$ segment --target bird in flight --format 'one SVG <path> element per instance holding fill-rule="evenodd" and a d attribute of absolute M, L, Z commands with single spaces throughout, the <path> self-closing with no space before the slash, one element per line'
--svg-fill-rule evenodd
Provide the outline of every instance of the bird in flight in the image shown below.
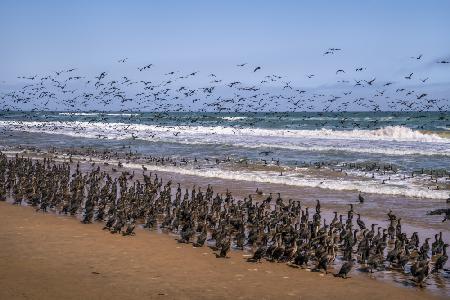
<path fill-rule="evenodd" d="M 373 79 L 369 81 L 366 81 L 365 79 L 365 81 L 367 84 L 372 85 L 372 84 L 375 80 L 376 78 Z"/>
<path fill-rule="evenodd" d="M 153 64 L 151 64 L 138 68 L 139 71 L 143 71 L 143 70 L 151 68 Z"/>
<path fill-rule="evenodd" d="M 101 80 L 108 74 L 106 72 L 102 72 L 98 77 L 94 77 L 96 78 L 100 81 Z"/>
<path fill-rule="evenodd" d="M 339 51 L 342 49 L 338 48 L 328 48 L 328 50 L 324 52 L 324 55 L 333 54 L 334 54 L 334 51 Z"/>
<path fill-rule="evenodd" d="M 423 55 L 421 53 L 419 56 L 415 57 L 416 56 L 411 57 L 409 57 L 413 59 L 420 60 L 421 59 Z"/>
<path fill-rule="evenodd" d="M 418 96 L 416 96 L 418 100 L 428 95 L 425 93 L 424 93 Z"/>
<path fill-rule="evenodd" d="M 412 75 L 415 73 L 410 73 L 410 75 L 409 76 L 405 76 L 404 78 L 409 80 L 412 79 Z"/>
<path fill-rule="evenodd" d="M 242 67 L 246 65 L 248 63 L 241 63 L 243 64 L 239 64 L 236 66 L 241 67 Z"/>
<path fill-rule="evenodd" d="M 119 63 L 125 63 L 128 59 L 129 58 L 126 58 L 118 60 Z"/>
<path fill-rule="evenodd" d="M 259 66 L 255 68 L 253 72 L 255 72 L 261 69 L 261 67 Z"/>

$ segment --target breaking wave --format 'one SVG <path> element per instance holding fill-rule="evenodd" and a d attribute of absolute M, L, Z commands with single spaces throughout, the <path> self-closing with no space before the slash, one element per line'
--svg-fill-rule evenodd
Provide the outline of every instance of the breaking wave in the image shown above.
<path fill-rule="evenodd" d="M 424 133 L 404 127 L 386 127 L 375 130 L 361 130 L 341 131 L 325 129 L 311 130 L 294 130 L 235 128 L 219 126 L 215 127 L 201 126 L 165 126 L 117 123 L 85 122 L 78 121 L 68 122 L 55 121 L 51 122 L 45 122 L 29 121 L 25 122 L 13 121 L 0 121 L 0 126 L 12 130 L 66 135 L 74 137 L 91 138 L 101 138 L 119 140 L 123 140 L 132 138 L 154 142 L 165 142 L 185 144 L 203 144 L 224 145 L 248 148 L 269 148 L 299 151 L 332 152 L 366 153 L 388 155 L 419 155 L 428 156 L 433 155 L 450 156 L 450 139 L 433 134 Z M 378 142 L 375 146 L 371 141 Z"/>
<path fill-rule="evenodd" d="M 81 121 L 65 122 L 61 121 L 45 122 L 32 121 L 28 122 L 12 121 L 0 121 L 0 126 L 19 129 L 25 127 L 29 129 L 38 128 L 51 128 L 55 130 L 66 130 L 72 128 L 82 128 L 87 131 L 100 131 L 105 130 L 109 133 L 117 132 L 116 136 L 124 129 L 134 133 L 147 132 L 179 132 L 185 135 L 223 135 L 244 136 L 267 137 L 303 138 L 324 139 L 372 140 L 389 141 L 404 141 L 434 143 L 450 143 L 450 139 L 444 138 L 432 133 L 425 133 L 402 126 L 389 126 L 374 130 L 336 130 L 328 129 L 306 130 L 267 129 L 257 128 L 239 128 L 219 126 L 170 126 L 116 123 L 85 122 Z"/>

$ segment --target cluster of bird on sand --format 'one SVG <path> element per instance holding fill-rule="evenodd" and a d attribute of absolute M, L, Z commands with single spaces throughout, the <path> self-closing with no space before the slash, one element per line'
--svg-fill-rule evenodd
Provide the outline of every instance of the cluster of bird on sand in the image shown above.
<path fill-rule="evenodd" d="M 16 205 L 26 204 L 42 212 L 50 211 L 80 217 L 82 223 L 104 222 L 104 230 L 126 236 L 134 235 L 137 223 L 148 229 L 158 229 L 179 234 L 178 243 L 190 243 L 195 247 L 208 246 L 214 250 L 217 258 L 226 258 L 231 249 L 252 249 L 253 253 L 246 261 L 255 263 L 265 259 L 272 262 L 283 262 L 294 268 L 307 268 L 317 271 L 328 273 L 330 266 L 343 260 L 342 268 L 333 276 L 347 278 L 356 261 L 361 269 L 372 272 L 389 268 L 409 275 L 421 287 L 429 274 L 447 272 L 444 268 L 448 259 L 447 250 L 448 245 L 443 240 L 442 233 L 437 233 L 430 246 L 429 237 L 420 242 L 418 233 L 414 232 L 409 238 L 402 230 L 401 218 L 397 217 L 392 211 L 388 211 L 389 225 L 386 229 L 374 224 L 367 226 L 351 204 L 345 216 L 334 213 L 334 218 L 329 222 L 321 216 L 321 204 L 318 199 L 313 213 L 292 198 L 287 201 L 271 194 L 263 201 L 254 201 L 251 195 L 241 200 L 235 199 L 228 190 L 224 195 L 214 192 L 210 184 L 203 193 L 202 188 L 194 186 L 190 192 L 186 187 L 184 193 L 179 183 L 175 188 L 171 181 L 165 182 L 155 174 L 143 172 L 143 183 L 119 164 L 116 168 L 122 168 L 120 175 L 115 176 L 93 164 L 83 172 L 80 163 L 57 162 L 50 158 L 33 159 L 17 155 L 9 158 L 0 151 L 0 201 L 11 201 Z M 360 194 L 359 201 L 365 200 Z"/>

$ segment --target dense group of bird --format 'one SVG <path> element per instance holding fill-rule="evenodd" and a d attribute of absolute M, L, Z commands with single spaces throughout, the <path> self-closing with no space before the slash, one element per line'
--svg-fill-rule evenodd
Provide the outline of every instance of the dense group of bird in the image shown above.
<path fill-rule="evenodd" d="M 110 70 L 101 71 L 96 75 L 85 75 L 77 68 L 70 68 L 39 75 L 18 76 L 22 83 L 2 87 L 0 107 L 4 110 L 22 110 L 25 105 L 30 110 L 46 110 L 53 109 L 77 111 L 96 110 L 103 107 L 105 110 L 179 112 L 193 111 L 234 112 L 274 112 L 282 110 L 286 112 L 308 111 L 339 112 L 362 110 L 378 112 L 383 110 L 424 112 L 432 110 L 444 112 L 449 109 L 448 99 L 433 97 L 426 84 L 433 81 L 429 76 L 422 78 L 411 72 L 389 81 L 382 80 L 370 73 L 370 68 L 363 66 L 355 66 L 350 70 L 341 68 L 333 72 L 337 82 L 329 82 L 336 89 L 311 87 L 320 83 L 308 83 L 321 78 L 320 74 L 307 73 L 299 76 L 307 80 L 295 83 L 286 76 L 266 72 L 264 66 L 245 63 L 235 65 L 235 79 L 228 73 L 221 79 L 219 73 L 195 71 L 185 72 L 175 70 L 164 72 L 162 66 L 157 66 L 151 63 L 133 67 L 127 57 L 114 62 L 120 66 L 127 65 L 127 70 L 134 69 L 131 75 L 119 74 L 112 65 Z M 414 71 L 423 59 L 423 55 L 410 57 L 412 65 L 408 67 Z M 344 51 L 339 48 L 328 48 L 323 55 L 333 57 Z M 437 59 L 432 63 L 444 66 L 450 63 L 444 59 Z M 362 124 L 351 124 L 358 127 Z M 323 74 L 326 79 L 328 74 Z"/>
<path fill-rule="evenodd" d="M 231 249 L 253 251 L 246 261 L 253 263 L 266 261 L 284 263 L 295 268 L 303 268 L 328 273 L 332 265 L 337 266 L 342 262 L 340 269 L 333 276 L 347 278 L 354 267 L 372 272 L 390 269 L 406 274 L 418 285 L 423 286 L 430 273 L 442 274 L 448 258 L 447 245 L 443 240 L 442 233 L 436 233 L 430 246 L 430 237 L 420 241 L 417 231 L 408 237 L 402 229 L 402 220 L 391 211 L 387 212 L 389 225 L 385 228 L 377 224 L 366 224 L 353 205 L 343 215 L 336 212 L 331 220 L 325 219 L 319 199 L 312 212 L 299 201 L 290 199 L 283 199 L 280 194 L 265 194 L 260 190 L 242 199 L 236 199 L 229 190 L 222 194 L 214 192 L 211 184 L 203 191 L 201 187 L 183 188 L 169 180 L 164 183 L 163 179 L 143 168 L 142 175 L 125 169 L 120 162 L 114 166 L 75 162 L 71 156 L 68 161 L 58 162 L 49 157 L 37 159 L 17 155 L 9 157 L 0 152 L 0 201 L 9 201 L 16 205 L 28 205 L 40 211 L 76 216 L 85 224 L 103 222 L 105 231 L 126 236 L 134 235 L 137 224 L 147 230 L 159 229 L 178 234 L 177 242 L 199 247 L 208 246 L 216 252 L 216 258 L 227 258 Z M 360 193 L 358 201 L 364 203 L 364 198 Z M 107 171 L 113 166 L 114 172 Z"/>

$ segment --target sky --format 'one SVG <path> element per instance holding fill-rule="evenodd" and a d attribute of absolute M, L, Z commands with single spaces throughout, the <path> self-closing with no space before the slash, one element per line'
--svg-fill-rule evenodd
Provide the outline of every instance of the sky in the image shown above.
<path fill-rule="evenodd" d="M 366 67 L 365 78 L 397 82 L 412 71 L 420 78 L 429 77 L 428 86 L 442 97 L 449 93 L 450 67 L 435 63 L 441 59 L 450 59 L 450 1 L 236 1 L 177 1 L 173 0 L 157 1 L 33 1 L 1 0 L 0 8 L 0 91 L 23 84 L 23 80 L 16 77 L 50 73 L 57 70 L 74 67 L 86 74 L 97 74 L 104 70 L 112 74 L 133 73 L 138 66 L 152 63 L 155 77 L 169 71 L 215 73 L 231 81 L 236 75 L 236 64 L 245 62 L 251 67 L 261 66 L 266 74 L 281 74 L 295 85 L 318 89 L 333 89 L 338 78 L 334 72 L 338 69 L 347 70 L 346 76 L 351 79 L 353 75 L 348 71 L 360 66 Z M 343 49 L 332 55 L 322 55 L 329 48 Z M 250 72 L 239 79 L 252 81 Z M 126 65 L 116 63 L 121 58 L 128 58 Z M 410 59 L 423 53 L 421 60 Z M 315 74 L 315 78 L 307 79 L 307 74 Z M 407 82 L 411 85 L 420 83 Z"/>

